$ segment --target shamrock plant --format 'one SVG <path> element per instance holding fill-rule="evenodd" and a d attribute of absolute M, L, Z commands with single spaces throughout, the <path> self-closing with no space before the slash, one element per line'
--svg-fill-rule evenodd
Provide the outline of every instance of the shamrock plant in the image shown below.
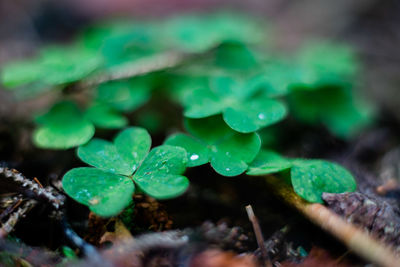
<path fill-rule="evenodd" d="M 215 171 L 220 174 L 226 176 L 235 176 L 244 172 L 247 168 L 249 163 L 254 159 L 261 147 L 261 140 L 257 133 L 242 134 L 232 130 L 225 124 L 219 116 L 215 116 L 203 119 L 186 119 L 186 127 L 191 136 L 181 133 L 176 134 L 171 136 L 166 140 L 165 144 L 184 147 L 188 154 L 188 167 L 198 166 L 210 162 Z"/>
<path fill-rule="evenodd" d="M 127 112 L 135 110 L 144 104 L 149 100 L 151 88 L 147 77 L 137 78 L 105 83 L 96 88 L 96 97 L 88 107 L 82 112 L 73 101 L 62 101 L 57 103 L 45 114 L 38 117 L 36 121 L 40 126 L 35 132 L 33 138 L 34 142 L 38 147 L 54 149 L 67 149 L 81 145 L 89 141 L 94 134 L 94 127 L 109 129 L 116 129 L 121 128 L 127 125 L 129 121 L 119 112 Z"/>
<path fill-rule="evenodd" d="M 155 78 L 149 74 L 150 77 L 147 76 L 130 79 L 114 81 L 102 84 L 97 88 L 95 99 L 97 101 L 106 104 L 119 111 L 124 112 L 134 111 L 135 110 L 144 104 L 150 99 L 151 95 L 151 78 Z"/>
<path fill-rule="evenodd" d="M 354 77 L 357 73 L 359 66 L 358 62 L 354 53 L 349 46 L 321 41 L 313 41 L 315 42 L 310 42 L 304 45 L 299 50 L 297 57 L 297 63 L 301 71 L 300 82 L 306 86 L 313 88 L 329 85 L 339 85 L 348 84 Z"/>
<path fill-rule="evenodd" d="M 31 86 L 35 85 L 45 89 L 50 86 L 56 86 L 78 81 L 87 76 L 96 70 L 101 66 L 103 61 L 101 56 L 95 51 L 83 49 L 78 46 L 72 47 L 58 47 L 54 46 L 43 49 L 37 57 L 26 61 L 16 62 L 6 66 L 2 70 L 1 79 L 4 86 L 11 89 L 20 86 L 28 85 Z"/>
<path fill-rule="evenodd" d="M 91 121 L 85 118 L 75 103 L 67 101 L 57 103 L 46 113 L 36 118 L 37 123 L 41 125 L 33 134 L 33 141 L 38 147 L 47 148 L 63 149 L 77 146 L 85 143 L 91 139 L 94 134 L 95 129 Z"/>
<path fill-rule="evenodd" d="M 329 86 L 313 90 L 303 87 L 294 87 L 288 99 L 294 115 L 300 120 L 310 124 L 316 124 L 320 123 L 324 125 L 336 136 L 344 138 L 348 138 L 353 136 L 362 129 L 366 127 L 370 123 L 373 111 L 364 101 L 353 96 L 353 92 L 345 87 Z"/>
<path fill-rule="evenodd" d="M 156 147 L 151 150 L 151 137 L 144 128 L 132 127 L 124 130 L 117 135 L 113 143 L 100 139 L 94 139 L 85 145 L 78 148 L 77 154 L 80 159 L 93 167 L 81 167 L 70 170 L 63 176 L 63 187 L 66 193 L 77 201 L 87 206 L 95 213 L 105 217 L 116 215 L 131 203 L 136 184 L 143 192 L 157 199 L 163 199 L 175 197 L 183 193 L 187 188 L 189 183 L 187 178 L 182 175 L 186 168 L 187 158 L 185 150 L 179 147 L 164 145 Z"/>
<path fill-rule="evenodd" d="M 4 86 L 17 92 L 22 89 L 29 96 L 51 89 L 80 88 L 80 90 L 64 90 L 52 108 L 36 119 L 38 127 L 33 134 L 34 144 L 41 148 L 66 149 L 78 146 L 77 154 L 80 159 L 91 166 L 72 169 L 63 177 L 63 186 L 66 193 L 101 216 L 114 216 L 130 204 L 136 186 L 142 192 L 159 199 L 174 197 L 183 193 L 188 188 L 188 180 L 182 174 L 187 166 L 194 167 L 209 163 L 218 174 L 231 177 L 245 173 L 249 175 L 263 175 L 281 173 L 289 174 L 294 191 L 307 201 L 322 202 L 321 192 L 339 193 L 355 190 L 355 181 L 349 172 L 337 164 L 322 160 L 288 159 L 273 151 L 259 149 L 269 141 L 260 131 L 272 125 L 281 131 L 286 131 L 279 122 L 286 118 L 289 112 L 299 122 L 325 126 L 332 134 L 340 138 L 350 138 L 371 122 L 373 111 L 354 93 L 359 65 L 354 52 L 347 46 L 326 42 L 311 42 L 287 57 L 270 50 L 265 29 L 258 21 L 233 14 L 188 15 L 166 19 L 163 23 L 145 22 L 102 23 L 84 31 L 70 47 L 58 46 L 43 49 L 32 59 L 2 66 L 1 81 Z M 136 127 L 125 129 L 116 136 L 113 143 L 96 138 L 91 140 L 95 133 L 95 127 L 114 129 L 126 127 L 130 121 L 158 130 L 160 122 L 174 130 L 180 125 L 166 125 L 181 119 L 168 120 L 166 113 L 174 114 L 182 109 L 186 133 L 177 133 L 168 137 L 163 145 L 151 149 L 151 139 L 146 130 Z M 154 100 L 172 104 L 170 109 L 159 109 L 151 105 Z M 83 94 L 83 98 L 70 97 L 70 94 Z M 84 99 L 79 104 L 67 99 Z M 279 140 L 281 136 L 275 135 L 270 140 Z M 158 97 L 153 97 L 156 92 L 162 92 Z"/>
<path fill-rule="evenodd" d="M 224 121 L 234 130 L 243 133 L 248 133 L 256 131 L 263 127 L 273 124 L 283 119 L 287 113 L 285 105 L 279 101 L 259 94 L 257 83 L 252 83 L 253 80 L 240 82 L 228 77 L 213 77 L 210 82 L 210 88 L 200 88 L 194 91 L 186 99 L 184 115 L 189 118 L 202 118 L 222 113 Z"/>
<path fill-rule="evenodd" d="M 290 170 L 290 180 L 294 190 L 299 196 L 308 201 L 311 202 L 323 203 L 322 196 L 323 192 L 335 193 L 352 192 L 356 190 L 356 183 L 351 173 L 344 168 L 337 164 L 329 161 L 312 159 L 308 160 L 304 159 L 287 159 L 272 151 L 266 150 L 262 150 L 257 156 L 254 161 L 250 163 L 249 168 L 246 174 L 251 175 L 264 175 L 277 173 Z"/>
<path fill-rule="evenodd" d="M 86 143 L 93 137 L 95 130 L 95 126 L 103 128 L 119 128 L 124 127 L 128 123 L 126 119 L 109 106 L 102 104 L 93 104 L 83 113 L 73 101 L 63 101 L 57 103 L 46 113 L 36 118 L 36 122 L 40 125 L 35 131 L 33 135 L 33 141 L 38 147 L 56 149 L 66 149 L 78 146 Z"/>
<path fill-rule="evenodd" d="M 219 14 L 213 14 L 198 16 L 189 15 L 173 18 L 166 23 L 164 32 L 166 40 L 173 46 L 188 52 L 202 52 L 214 47 L 221 43 L 233 41 L 245 43 L 253 43 L 258 42 L 265 37 L 265 28 L 261 29 L 257 23 L 247 17 L 237 14 L 221 13 Z"/>

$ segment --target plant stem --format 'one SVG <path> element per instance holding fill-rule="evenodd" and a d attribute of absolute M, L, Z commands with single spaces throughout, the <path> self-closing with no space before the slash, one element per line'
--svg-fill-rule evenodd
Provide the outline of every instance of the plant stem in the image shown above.
<path fill-rule="evenodd" d="M 72 87 L 74 91 L 78 91 L 98 85 L 106 82 L 124 79 L 142 75 L 178 66 L 188 59 L 189 55 L 181 53 L 171 52 L 166 52 L 158 55 L 147 57 L 128 63 L 124 64 L 113 69 L 107 72 L 100 73 L 81 81 L 74 85 Z"/>
<path fill-rule="evenodd" d="M 263 265 L 266 266 L 272 266 L 269 261 L 268 257 L 268 253 L 265 246 L 264 240 L 260 226 L 257 218 L 255 215 L 251 205 L 247 205 L 245 208 L 248 215 L 249 219 L 252 224 L 253 228 L 256 238 L 261 254 L 263 261 Z"/>

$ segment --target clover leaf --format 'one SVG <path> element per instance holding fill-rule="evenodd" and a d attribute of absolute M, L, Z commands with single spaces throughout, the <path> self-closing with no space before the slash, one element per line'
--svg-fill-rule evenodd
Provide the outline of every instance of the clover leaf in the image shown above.
<path fill-rule="evenodd" d="M 139 77 L 141 78 L 136 78 L 124 80 L 114 81 L 102 84 L 97 88 L 97 93 L 96 100 L 99 102 L 104 103 L 111 106 L 115 109 L 121 111 L 132 111 L 138 108 L 144 104 L 150 99 L 151 93 L 151 86 L 149 77 Z"/>
<path fill-rule="evenodd" d="M 290 160 L 286 159 L 277 153 L 273 151 L 269 150 L 261 150 L 257 155 L 255 159 L 249 164 L 249 167 L 246 173 L 248 175 L 264 175 L 276 173 L 292 168 L 292 163 Z"/>
<path fill-rule="evenodd" d="M 256 131 L 262 128 L 275 123 L 281 120 L 286 116 L 287 112 L 285 105 L 279 101 L 260 95 L 256 95 L 257 87 L 248 86 L 245 82 L 239 82 L 229 77 L 216 77 L 211 80 L 210 88 L 204 88 L 193 91 L 191 95 L 186 98 L 184 115 L 189 118 L 202 118 L 222 113 L 224 121 L 233 129 L 242 133 L 248 133 Z"/>
<path fill-rule="evenodd" d="M 90 120 L 96 127 L 103 128 L 112 129 L 117 128 L 121 128 L 127 125 L 128 123 L 127 119 L 119 113 L 113 108 L 108 105 L 100 103 L 94 103 L 88 107 L 85 113 L 86 118 Z"/>
<path fill-rule="evenodd" d="M 203 119 L 186 119 L 186 127 L 188 131 L 192 136 L 180 133 L 171 136 L 166 140 L 165 144 L 179 146 L 185 148 L 188 154 L 188 167 L 198 166 L 210 162 L 215 171 L 220 174 L 226 176 L 235 176 L 244 172 L 248 168 L 248 163 L 252 161 L 257 154 L 261 146 L 261 141 L 259 136 L 255 133 L 244 134 L 234 131 L 228 127 L 223 122 L 219 116 L 216 116 Z"/>
<path fill-rule="evenodd" d="M 246 44 L 239 42 L 234 42 L 226 42 L 217 47 L 215 53 L 215 65 L 224 69 L 235 70 L 246 70 L 246 71 L 250 70 L 258 65 L 258 60 L 255 52 L 250 49 Z"/>
<path fill-rule="evenodd" d="M 192 52 L 203 52 L 221 43 L 228 41 L 256 42 L 259 41 L 262 31 L 251 19 L 236 14 L 220 13 L 218 14 L 204 15 L 190 15 L 175 17 L 166 22 L 165 27 L 165 40 L 173 47 L 177 47 L 183 51 Z"/>
<path fill-rule="evenodd" d="M 124 64 L 141 59 L 142 58 L 151 56 L 161 51 L 162 53 L 163 43 L 158 41 L 157 36 L 160 35 L 158 27 L 153 27 L 149 24 L 136 22 L 136 24 L 115 34 L 107 36 L 103 40 L 101 50 L 101 52 L 105 59 L 105 63 L 107 68 L 117 67 Z"/>
<path fill-rule="evenodd" d="M 291 183 L 295 192 L 304 199 L 310 202 L 324 203 L 321 197 L 323 192 L 335 193 L 352 192 L 356 190 L 356 183 L 351 173 L 341 166 L 335 163 L 323 160 L 309 159 L 291 159 L 285 158 L 272 151 L 266 150 L 261 150 L 254 160 L 249 164 L 249 168 L 246 174 L 258 176 L 259 175 L 266 175 L 281 172 L 290 169 Z"/>
<path fill-rule="evenodd" d="M 207 88 L 209 82 L 209 78 L 204 75 L 195 75 L 191 73 L 183 72 L 185 73 L 169 73 L 166 80 L 166 84 L 167 84 L 165 93 L 169 96 L 171 101 L 176 102 L 179 104 L 185 104 L 185 99 L 191 95 L 193 91 L 198 89 Z"/>
<path fill-rule="evenodd" d="M 40 126 L 33 132 L 33 140 L 36 146 L 43 148 L 60 149 L 66 149 L 84 144 L 91 139 L 94 134 L 95 129 L 92 123 L 84 117 L 74 102 L 67 101 L 57 103 L 45 114 L 36 119 Z"/>
<path fill-rule="evenodd" d="M 318 90 L 307 90 L 302 87 L 298 87 L 292 91 L 288 98 L 290 106 L 295 117 L 307 123 L 313 124 L 320 123 L 324 125 L 335 135 L 342 138 L 348 138 L 353 136 L 372 121 L 373 111 L 371 107 L 359 98 L 353 95 L 349 88 L 331 86 L 321 88 Z"/>
<path fill-rule="evenodd" d="M 74 102 L 68 101 L 57 102 L 45 115 L 37 117 L 36 121 L 39 125 L 38 129 L 36 129 L 33 135 L 33 140 L 35 145 L 42 148 L 57 149 L 67 149 L 81 145 L 89 141 L 95 133 L 94 124 L 98 127 L 112 129 L 124 127 L 128 123 L 126 119 L 118 113 L 111 107 L 103 104 L 97 103 L 92 104 L 85 112 L 81 111 Z"/>
<path fill-rule="evenodd" d="M 158 199 L 163 199 L 175 197 L 183 193 L 187 188 L 189 183 L 187 178 L 182 175 L 186 167 L 187 157 L 186 152 L 183 148 L 167 145 L 155 147 L 149 152 L 151 145 L 151 137 L 145 129 L 137 127 L 132 127 L 124 130 L 117 135 L 113 143 L 100 139 L 94 139 L 85 145 L 78 148 L 78 156 L 81 160 L 94 167 L 75 168 L 66 173 L 63 178 L 63 187 L 67 194 L 77 201 L 87 206 L 98 215 L 106 217 L 118 214 L 131 202 L 135 183 L 145 193 Z"/>
<path fill-rule="evenodd" d="M 56 46 L 45 49 L 41 51 L 40 65 L 44 71 L 41 78 L 46 84 L 55 85 L 75 82 L 87 76 L 102 66 L 103 60 L 97 51 L 86 50 L 78 47 L 67 48 L 63 47 Z"/>
<path fill-rule="evenodd" d="M 338 164 L 322 160 L 295 160 L 291 172 L 291 181 L 295 192 L 307 201 L 311 202 L 324 203 L 321 197 L 323 192 L 336 193 L 353 192 L 356 188 L 356 183 L 351 173 L 339 165 Z"/>
<path fill-rule="evenodd" d="M 27 61 L 13 62 L 6 65 L 2 68 L 1 75 L 1 81 L 4 86 L 5 87 L 10 89 L 16 87 L 32 83 L 38 80 L 41 76 L 41 68 L 39 68 L 37 62 L 30 60 L 32 61 Z"/>
<path fill-rule="evenodd" d="M 43 49 L 40 53 L 38 57 L 24 61 L 9 64 L 2 68 L 1 79 L 2 82 L 6 87 L 11 88 L 34 83 L 40 83 L 44 91 L 49 86 L 60 85 L 77 81 L 87 76 L 100 67 L 103 64 L 102 57 L 95 51 L 86 50 L 78 47 L 69 48 L 65 47 L 54 46 Z"/>
<path fill-rule="evenodd" d="M 101 216 L 108 217 L 116 215 L 131 203 L 135 187 L 130 178 L 123 176 L 103 171 L 99 169 L 86 167 L 79 167 L 71 170 L 64 175 L 63 180 L 63 189 L 67 194 L 80 203 L 89 206 L 90 210 Z"/>
<path fill-rule="evenodd" d="M 260 88 L 263 93 L 267 96 L 272 97 L 278 97 L 288 95 L 290 86 L 299 82 L 301 75 L 301 71 L 297 67 L 290 64 L 285 60 L 274 60 L 271 62 L 269 62 L 261 67 L 259 72 L 251 78 L 248 82 L 252 87 Z"/>
<path fill-rule="evenodd" d="M 311 89 L 326 85 L 339 85 L 348 83 L 350 78 L 353 78 L 360 67 L 354 52 L 351 48 L 345 45 L 336 43 L 322 42 L 313 41 L 306 44 L 301 48 L 298 54 L 298 63 L 302 73 L 301 81 L 304 85 L 308 85 Z"/>

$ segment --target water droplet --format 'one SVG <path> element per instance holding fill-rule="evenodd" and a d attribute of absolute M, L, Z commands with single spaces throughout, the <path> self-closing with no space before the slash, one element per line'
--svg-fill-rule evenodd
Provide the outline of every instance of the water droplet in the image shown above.
<path fill-rule="evenodd" d="M 265 114 L 264 113 L 260 113 L 259 112 L 258 117 L 260 120 L 264 120 L 265 118 Z"/>
<path fill-rule="evenodd" d="M 193 161 L 198 159 L 199 157 L 199 155 L 193 154 L 192 156 L 191 154 L 190 160 L 194 160 Z"/>
<path fill-rule="evenodd" d="M 224 170 L 229 171 L 230 171 L 230 168 L 227 168 Z"/>

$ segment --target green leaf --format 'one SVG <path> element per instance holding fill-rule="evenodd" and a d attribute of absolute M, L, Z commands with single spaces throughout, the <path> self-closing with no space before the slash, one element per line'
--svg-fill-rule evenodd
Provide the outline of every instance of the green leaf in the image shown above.
<path fill-rule="evenodd" d="M 127 119 L 109 106 L 104 104 L 93 104 L 87 109 L 85 114 L 86 118 L 90 120 L 95 126 L 102 128 L 112 129 L 117 128 L 121 128 L 127 125 L 128 123 Z"/>
<path fill-rule="evenodd" d="M 224 176 L 226 176 L 230 177 L 239 175 L 245 171 L 248 167 L 248 165 L 242 160 L 236 157 L 234 157 L 230 154 L 226 154 L 225 155 L 223 151 L 214 150 L 216 151 L 211 155 L 211 165 L 216 172 Z"/>
<path fill-rule="evenodd" d="M 186 109 L 185 107 L 184 116 L 191 118 L 202 118 L 221 113 L 225 107 L 224 103 L 212 92 L 208 89 L 199 89 L 191 92 L 188 97 L 186 97 L 185 102 Z"/>
<path fill-rule="evenodd" d="M 76 168 L 71 170 L 64 175 L 62 182 L 63 188 L 67 194 L 80 203 L 89 206 L 90 210 L 99 215 L 105 217 L 109 217 L 114 216 L 121 212 L 132 200 L 132 196 L 134 192 L 134 185 L 130 178 L 114 174 L 93 168 L 84 167 L 82 168 Z"/>
<path fill-rule="evenodd" d="M 110 29 L 112 33 L 102 37 L 100 32 L 100 36 L 93 38 L 100 38 L 101 42 L 101 52 L 105 59 L 106 64 L 106 68 L 120 67 L 125 64 L 128 64 L 146 57 L 152 56 L 157 53 L 161 53 L 164 48 L 164 42 L 159 42 L 158 39 L 160 35 L 160 27 L 157 27 L 151 23 L 135 21 L 137 22 L 125 22 L 119 25 L 114 25 L 114 29 Z"/>
<path fill-rule="evenodd" d="M 158 199 L 163 199 L 176 197 L 185 192 L 189 184 L 189 182 L 187 178 L 181 175 L 186 170 L 187 157 L 186 152 L 183 148 L 166 145 L 162 145 L 151 150 L 134 176 L 133 179 L 146 194 Z"/>
<path fill-rule="evenodd" d="M 205 144 L 198 140 L 192 137 L 185 134 L 176 134 L 167 138 L 167 139 L 164 143 L 168 145 L 177 146 L 181 147 L 185 149 L 187 153 L 188 161 L 187 166 L 190 167 L 200 166 L 209 162 L 209 150 Z"/>
<path fill-rule="evenodd" d="M 78 157 L 83 161 L 88 164 L 103 170 L 106 171 L 118 174 L 128 175 L 132 174 L 134 170 L 130 164 L 122 158 L 122 157 L 117 151 L 116 147 L 111 143 L 107 141 L 100 139 L 93 139 L 87 144 L 79 147 L 77 151 Z"/>
<path fill-rule="evenodd" d="M 264 66 L 260 72 L 250 78 L 247 83 L 249 87 L 262 92 L 265 96 L 272 97 L 278 97 L 286 95 L 289 93 L 289 88 L 290 86 L 299 82 L 301 78 L 301 72 L 298 67 L 285 61 L 280 60 L 270 62 Z"/>
<path fill-rule="evenodd" d="M 165 39 L 170 45 L 172 47 L 177 47 L 182 50 L 190 52 L 203 52 L 223 42 L 232 41 L 254 42 L 259 41 L 262 31 L 254 21 L 246 17 L 236 14 L 220 13 L 208 15 L 204 14 L 198 15 L 192 15 L 180 16 L 172 19 L 167 22 L 164 29 Z"/>
<path fill-rule="evenodd" d="M 302 69 L 302 81 L 304 84 L 317 86 L 326 85 L 339 85 L 348 82 L 357 72 L 359 68 L 359 62 L 358 62 L 354 52 L 350 47 L 342 44 L 334 43 L 313 41 L 306 44 L 300 49 L 298 59 L 300 66 Z"/>
<path fill-rule="evenodd" d="M 37 81 L 41 76 L 41 69 L 38 64 L 35 60 L 28 60 L 30 61 L 13 62 L 6 65 L 2 68 L 1 73 L 1 79 L 0 77 L 1 82 L 5 87 L 12 88 L 31 83 Z"/>
<path fill-rule="evenodd" d="M 94 127 L 81 113 L 76 105 L 72 102 L 59 102 L 52 107 L 49 112 L 38 118 L 38 123 L 43 124 L 33 132 L 33 140 L 36 146 L 43 148 L 58 149 L 66 149 L 81 145 L 89 141 L 94 134 Z"/>
<path fill-rule="evenodd" d="M 98 87 L 97 92 L 97 101 L 105 103 L 111 106 L 117 110 L 124 111 L 131 111 L 135 110 L 147 102 L 150 98 L 151 94 L 150 90 L 150 86 L 147 80 L 142 77 L 141 79 L 135 78 L 126 80 L 114 81 L 102 84 Z"/>
<path fill-rule="evenodd" d="M 223 114 L 224 121 L 233 129 L 239 132 L 246 133 L 257 131 L 261 128 L 271 125 L 283 119 L 287 115 L 287 111 L 285 105 L 278 101 L 271 99 L 263 98 L 258 99 L 253 99 L 248 102 L 241 105 L 237 105 L 236 107 L 230 107 L 225 110 Z"/>
<path fill-rule="evenodd" d="M 193 91 L 200 89 L 207 89 L 209 86 L 209 81 L 208 77 L 202 74 L 196 74 L 191 73 L 184 69 L 183 73 L 168 73 L 167 77 L 163 83 L 166 84 L 165 89 L 165 93 L 169 96 L 171 101 L 184 105 L 187 102 L 186 97 L 191 97 Z M 190 102 L 194 101 L 187 101 Z"/>
<path fill-rule="evenodd" d="M 214 76 L 216 77 L 211 77 L 209 82 L 210 86 L 209 86 L 212 91 L 213 92 L 218 96 L 223 99 L 224 98 L 234 97 L 238 97 L 242 96 L 242 92 L 245 91 L 241 85 L 231 77 L 227 76 Z"/>
<path fill-rule="evenodd" d="M 81 203 L 89 206 L 92 211 L 102 216 L 112 216 L 117 214 L 130 203 L 134 189 L 133 182 L 137 183 L 141 190 L 151 196 L 160 199 L 172 198 L 184 193 L 189 184 L 188 179 L 182 175 L 186 168 L 187 158 L 186 151 L 182 148 L 174 146 L 164 145 L 155 148 L 148 153 L 152 141 L 146 130 L 138 127 L 133 127 L 120 132 L 115 139 L 113 144 L 107 141 L 99 139 L 94 139 L 84 146 L 78 147 L 78 156 L 85 162 L 98 168 L 78 168 L 70 171 L 63 177 L 63 186 L 68 195 Z"/>
<path fill-rule="evenodd" d="M 307 123 L 313 124 L 320 123 L 324 124 L 332 133 L 341 138 L 348 138 L 353 136 L 366 126 L 372 122 L 373 112 L 372 108 L 366 104 L 358 97 L 352 94 L 350 88 L 336 87 L 329 86 L 331 87 L 323 87 L 316 90 L 309 90 L 299 87 L 295 90 L 293 90 L 289 96 L 289 102 L 294 115 L 299 119 Z"/>
<path fill-rule="evenodd" d="M 249 168 L 246 174 L 249 175 L 264 175 L 276 173 L 289 169 L 292 167 L 291 161 L 286 159 L 277 153 L 269 150 L 261 150 L 257 155 L 255 159 L 249 164 Z"/>
<path fill-rule="evenodd" d="M 62 84 L 74 82 L 86 77 L 100 67 L 103 63 L 102 58 L 97 51 L 90 51 L 75 47 L 70 48 L 54 46 L 45 49 L 41 51 L 40 65 L 43 71 L 41 79 L 46 83 L 52 85 Z"/>
<path fill-rule="evenodd" d="M 135 172 L 150 150 L 151 144 L 151 137 L 148 132 L 144 129 L 139 127 L 130 127 L 119 133 L 115 139 L 114 143 L 118 152 L 125 161 L 129 163 L 132 167 Z"/>
<path fill-rule="evenodd" d="M 78 155 L 81 160 L 95 167 L 114 173 L 124 175 L 132 175 L 134 171 L 136 171 L 141 162 L 149 151 L 151 143 L 151 139 L 146 130 L 138 127 L 132 127 L 125 130 L 118 134 L 114 141 L 114 144 L 104 140 L 98 139 L 94 139 L 87 144 L 78 148 Z"/>
<path fill-rule="evenodd" d="M 253 133 L 249 134 L 241 134 L 235 132 L 228 136 L 227 136 L 222 140 L 211 147 L 211 165 L 216 171 L 218 173 L 225 176 L 234 176 L 238 175 L 242 173 L 247 169 L 248 165 L 255 157 L 259 151 L 261 147 L 261 140 L 258 134 Z"/>
<path fill-rule="evenodd" d="M 249 163 L 254 159 L 261 147 L 261 140 L 258 134 L 254 133 L 246 134 L 239 133 L 231 129 L 224 123 L 220 116 L 214 116 L 202 119 L 186 119 L 185 124 L 187 129 L 195 138 L 183 134 L 179 134 L 172 136 L 167 139 L 166 143 L 176 145 L 185 148 L 188 153 L 189 166 L 196 166 L 210 162 L 212 167 L 220 174 L 226 176 L 235 176 L 244 172 L 247 168 Z"/>
<path fill-rule="evenodd" d="M 258 60 L 255 53 L 248 47 L 244 43 L 236 42 L 225 42 L 216 49 L 215 61 L 215 65 L 226 69 L 233 70 L 244 70 L 248 71 L 249 69 L 254 68 L 258 65 Z"/>
<path fill-rule="evenodd" d="M 2 83 L 7 87 L 15 87 L 35 83 L 43 84 L 43 88 L 50 85 L 59 85 L 78 81 L 87 76 L 99 68 L 103 62 L 101 55 L 95 50 L 89 50 L 76 47 L 69 47 L 53 46 L 42 49 L 42 50 L 37 58 L 20 62 L 12 63 L 3 68 L 1 76 Z"/>
<path fill-rule="evenodd" d="M 207 27 L 207 21 L 203 18 L 196 16 L 186 15 L 188 16 L 181 16 L 174 18 L 167 22 L 165 26 L 166 33 L 167 39 L 172 45 L 177 47 L 185 51 L 192 52 L 202 52 L 209 49 L 213 46 L 219 42 L 218 37 L 214 34 L 210 33 L 210 28 Z"/>
<path fill-rule="evenodd" d="M 356 188 L 356 183 L 351 173 L 339 165 L 338 164 L 322 160 L 294 160 L 291 172 L 291 182 L 296 193 L 307 201 L 311 202 L 324 203 L 321 197 L 323 192 L 334 193 L 353 192 Z"/>
<path fill-rule="evenodd" d="M 226 136 L 228 136 L 234 133 L 231 128 L 228 127 L 221 118 L 221 116 L 213 116 L 209 117 L 200 119 L 185 119 L 184 124 L 185 122 L 185 127 L 189 133 L 200 140 L 204 140 L 204 142 L 208 144 L 212 144 L 216 143 L 221 140 Z"/>
<path fill-rule="evenodd" d="M 281 120 L 286 116 L 287 112 L 285 105 L 278 101 L 269 98 L 265 96 L 256 94 L 258 88 L 248 81 L 236 81 L 229 77 L 221 76 L 211 78 L 211 89 L 204 88 L 192 91 L 190 96 L 185 99 L 185 108 L 184 115 L 189 118 L 202 118 L 222 113 L 225 121 L 231 128 L 239 132 L 248 133 L 256 131 L 264 127 L 274 124 Z"/>

